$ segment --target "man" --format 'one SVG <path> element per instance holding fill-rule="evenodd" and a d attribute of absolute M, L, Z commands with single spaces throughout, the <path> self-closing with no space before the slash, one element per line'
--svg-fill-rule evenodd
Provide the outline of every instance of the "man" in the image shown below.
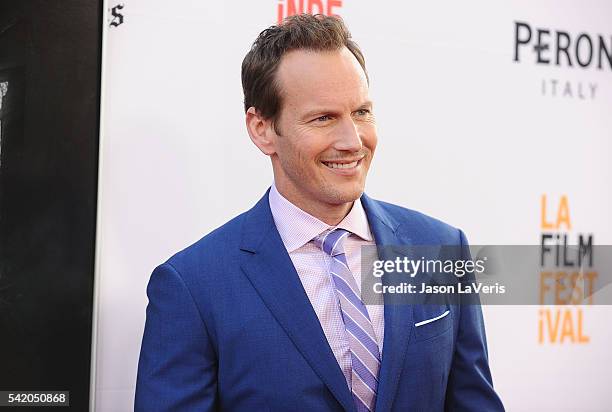
<path fill-rule="evenodd" d="M 400 305 L 366 305 L 360 300 L 360 247 L 368 245 L 466 245 L 462 232 L 422 214 L 371 199 L 363 193 L 366 177 L 377 143 L 376 125 L 370 100 L 364 58 L 339 18 L 300 14 L 262 32 L 243 61 L 242 72 L 247 129 L 252 142 L 271 159 L 275 183 L 252 209 L 232 220 L 154 269 L 148 288 L 149 304 L 138 372 L 136 411 L 195 411 L 218 410 L 245 411 L 438 411 L 442 410 L 497 411 L 504 409 L 493 389 L 488 364 L 483 322 L 480 306 Z"/>

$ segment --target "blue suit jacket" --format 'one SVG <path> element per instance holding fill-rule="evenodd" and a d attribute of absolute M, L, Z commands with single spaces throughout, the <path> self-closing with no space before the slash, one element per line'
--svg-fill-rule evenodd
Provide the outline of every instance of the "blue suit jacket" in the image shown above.
<path fill-rule="evenodd" d="M 266 194 L 253 208 L 212 232 L 155 269 L 149 282 L 147 316 L 139 363 L 135 402 L 136 411 L 355 411 L 352 396 L 274 223 Z M 480 307 L 476 305 L 449 306 L 450 315 L 419 327 L 414 327 L 415 322 L 436 317 L 442 308 L 435 305 L 384 305 L 385 329 L 376 411 L 502 411 L 503 407 L 493 388 L 488 363 L 484 325 Z M 461 245 L 467 243 L 461 231 L 417 212 L 371 199 L 364 194 L 361 199 L 377 245 Z"/>

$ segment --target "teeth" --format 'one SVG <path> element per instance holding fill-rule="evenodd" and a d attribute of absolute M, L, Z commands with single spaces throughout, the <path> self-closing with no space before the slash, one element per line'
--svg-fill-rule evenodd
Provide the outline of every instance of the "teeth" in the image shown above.
<path fill-rule="evenodd" d="M 347 163 L 333 163 L 323 162 L 325 165 L 331 168 L 344 169 L 353 168 L 357 166 L 358 162 L 359 161 L 353 161 L 355 162 Z"/>

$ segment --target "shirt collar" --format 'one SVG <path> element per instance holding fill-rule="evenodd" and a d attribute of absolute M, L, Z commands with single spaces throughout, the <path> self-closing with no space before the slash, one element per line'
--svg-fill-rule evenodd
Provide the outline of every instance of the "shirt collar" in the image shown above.
<path fill-rule="evenodd" d="M 335 228 L 302 210 L 280 194 L 273 182 L 269 195 L 269 204 L 276 227 L 287 250 L 290 253 L 301 247 L 326 230 Z M 361 203 L 360 199 L 354 200 L 354 204 L 347 216 L 335 227 L 344 229 L 354 234 L 367 241 L 372 241 L 373 238 L 369 226 L 366 214 Z"/>

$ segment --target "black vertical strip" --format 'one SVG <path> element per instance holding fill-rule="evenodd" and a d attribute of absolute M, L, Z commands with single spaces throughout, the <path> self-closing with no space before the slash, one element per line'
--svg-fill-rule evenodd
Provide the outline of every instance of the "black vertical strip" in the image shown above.
<path fill-rule="evenodd" d="M 61 410 L 87 411 L 89 402 L 90 366 L 99 140 L 102 19 L 102 2 L 89 0 L 36 1 L 32 0 L 7 0 L 0 3 L 0 82 L 9 83 L 0 113 L 0 308 L 0 390 L 70 390 L 70 408 L 57 408 Z"/>

